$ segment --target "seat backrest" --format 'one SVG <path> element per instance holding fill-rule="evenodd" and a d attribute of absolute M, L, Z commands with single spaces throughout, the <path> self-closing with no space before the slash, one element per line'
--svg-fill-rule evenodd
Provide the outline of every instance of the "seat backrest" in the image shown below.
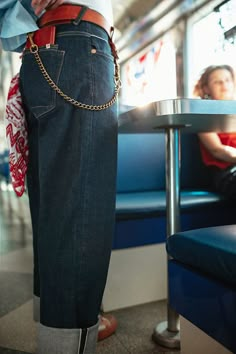
<path fill-rule="evenodd" d="M 119 134 L 118 141 L 118 164 L 117 187 L 117 192 L 147 191 L 148 190 L 161 190 L 165 189 L 165 137 L 163 133 L 153 134 Z"/>
<path fill-rule="evenodd" d="M 154 190 L 165 190 L 165 133 L 160 133 L 146 134 L 119 134 L 118 141 L 118 162 L 117 189 L 117 193 Z M 210 189 L 209 174 L 201 159 L 198 138 L 196 134 L 181 134 L 181 188 L 188 189 Z"/>

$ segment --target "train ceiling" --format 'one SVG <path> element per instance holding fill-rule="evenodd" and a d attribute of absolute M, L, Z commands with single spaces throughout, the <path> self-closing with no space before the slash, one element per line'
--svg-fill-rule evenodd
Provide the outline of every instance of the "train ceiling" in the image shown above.
<path fill-rule="evenodd" d="M 112 0 L 113 11 L 114 15 L 114 19 L 115 27 L 121 32 L 122 32 L 133 22 L 146 15 L 152 9 L 161 2 L 164 0 Z"/>
<path fill-rule="evenodd" d="M 169 11 L 174 7 L 182 4 L 183 8 L 195 8 L 204 4 L 210 4 L 214 3 L 215 9 L 223 7 L 226 3 L 235 3 L 236 0 L 111 0 L 112 2 L 114 17 L 114 23 L 117 30 L 122 34 L 132 23 L 137 22 L 144 17 L 154 11 L 156 17 L 156 13 L 155 11 L 158 7 L 164 9 L 165 7 Z"/>

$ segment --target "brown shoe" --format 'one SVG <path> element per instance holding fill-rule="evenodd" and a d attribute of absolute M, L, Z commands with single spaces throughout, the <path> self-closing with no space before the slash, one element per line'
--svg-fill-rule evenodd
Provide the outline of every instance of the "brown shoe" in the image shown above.
<path fill-rule="evenodd" d="M 113 315 L 109 314 L 101 314 L 100 316 L 100 320 L 98 332 L 98 341 L 100 341 L 112 335 L 116 331 L 117 327 L 117 321 L 115 317 Z"/>

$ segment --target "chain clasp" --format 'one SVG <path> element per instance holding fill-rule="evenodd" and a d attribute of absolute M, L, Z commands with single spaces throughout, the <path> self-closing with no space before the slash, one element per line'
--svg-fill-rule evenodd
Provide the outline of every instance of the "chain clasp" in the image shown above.
<path fill-rule="evenodd" d="M 27 35 L 31 45 L 30 48 L 30 52 L 33 53 L 37 53 L 38 51 L 38 47 L 34 42 L 33 40 L 34 32 L 30 32 L 32 33 L 28 33 Z"/>

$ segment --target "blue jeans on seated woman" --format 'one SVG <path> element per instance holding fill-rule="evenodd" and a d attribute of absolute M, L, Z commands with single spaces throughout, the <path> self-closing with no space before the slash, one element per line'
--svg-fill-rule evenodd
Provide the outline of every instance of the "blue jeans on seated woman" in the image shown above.
<path fill-rule="evenodd" d="M 67 102 L 51 88 L 41 72 L 33 54 L 27 49 L 23 55 L 21 71 L 21 89 L 27 117 L 29 137 L 29 162 L 27 180 L 33 231 L 34 265 L 34 295 L 40 299 L 40 323 L 43 328 L 39 337 L 40 353 L 77 353 L 78 347 L 74 349 L 63 348 L 65 329 L 71 329 L 71 333 L 81 337 L 81 332 L 76 333 L 75 329 L 87 329 L 97 325 L 99 312 L 107 275 L 112 244 L 115 214 L 117 147 L 117 104 L 100 111 L 87 110 L 78 108 Z M 114 93 L 114 62 L 106 32 L 102 28 L 87 22 L 83 22 L 78 25 L 68 24 L 57 26 L 55 45 L 39 48 L 39 54 L 48 73 L 61 90 L 74 99 L 89 105 L 100 105 L 110 100 Z M 63 337 L 62 343 L 57 343 L 59 351 L 54 351 L 49 342 L 58 342 Z M 50 340 L 46 339 L 45 328 L 50 336 Z M 52 333 L 56 333 L 53 341 Z M 62 336 L 59 328 L 64 331 Z"/>

